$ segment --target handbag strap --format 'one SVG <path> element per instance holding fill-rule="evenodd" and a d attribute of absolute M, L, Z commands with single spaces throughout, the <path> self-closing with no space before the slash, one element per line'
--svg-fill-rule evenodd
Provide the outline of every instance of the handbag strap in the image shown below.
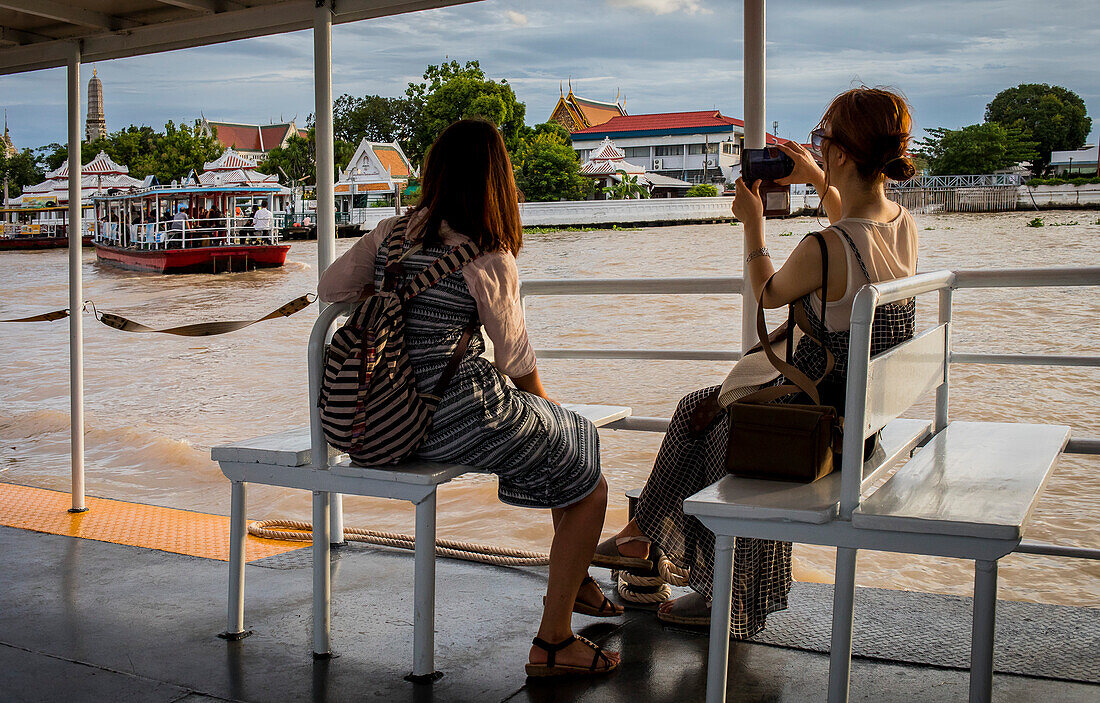
<path fill-rule="evenodd" d="M 822 376 L 815 381 L 792 364 L 782 360 L 775 353 L 770 344 L 762 343 L 763 350 L 771 363 L 785 378 L 793 383 L 767 387 L 742 398 L 740 402 L 768 402 L 799 391 L 806 393 L 816 405 L 821 405 L 820 396 L 817 386 L 832 370 L 835 365 L 835 357 L 823 341 L 826 331 L 824 322 L 828 298 L 828 276 L 829 266 L 827 246 L 820 232 L 812 233 L 820 247 L 822 262 L 822 303 L 820 340 L 817 336 L 804 312 L 792 302 L 790 306 L 789 315 L 795 319 L 806 335 L 823 349 L 826 355 L 826 367 Z M 761 340 L 768 340 L 768 334 L 764 315 L 763 294 L 767 287 L 766 283 L 758 297 L 757 316 L 757 331 Z"/>

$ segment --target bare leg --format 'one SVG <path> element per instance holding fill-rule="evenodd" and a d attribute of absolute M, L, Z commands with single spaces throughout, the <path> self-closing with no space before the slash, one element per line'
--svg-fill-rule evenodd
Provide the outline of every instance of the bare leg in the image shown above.
<path fill-rule="evenodd" d="M 546 642 L 555 643 L 567 639 L 572 634 L 571 617 L 573 604 L 596 547 L 606 511 L 607 483 L 601 478 L 600 483 L 590 495 L 575 504 L 554 512 L 555 533 L 550 552 L 550 570 L 543 616 L 537 635 Z M 588 666 L 592 659 L 592 650 L 581 643 L 575 643 L 558 653 L 557 661 L 563 664 Z M 533 646 L 529 658 L 532 663 L 546 663 L 546 652 Z M 613 661 L 619 659 L 617 654 L 607 653 Z"/>

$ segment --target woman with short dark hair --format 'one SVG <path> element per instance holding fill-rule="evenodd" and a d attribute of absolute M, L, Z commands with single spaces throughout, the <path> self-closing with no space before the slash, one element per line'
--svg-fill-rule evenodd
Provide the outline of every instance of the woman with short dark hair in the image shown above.
<path fill-rule="evenodd" d="M 533 676 L 609 672 L 618 666 L 618 656 L 572 634 L 571 611 L 601 616 L 621 615 L 622 609 L 610 603 L 587 572 L 603 523 L 608 487 L 600 471 L 598 435 L 591 422 L 551 401 L 542 385 L 524 323 L 515 258 L 522 246 L 522 232 L 512 167 L 500 131 L 486 120 L 462 120 L 448 127 L 432 145 L 423 168 L 421 203 L 408 215 L 385 220 L 324 271 L 317 291 L 322 300 L 337 302 L 361 300 L 383 284 L 389 238 L 404 231 L 399 274 L 405 282 L 462 244 L 475 243 L 481 254 L 405 304 L 405 342 L 420 392 L 430 394 L 464 338 L 468 345 L 432 419 L 432 427 L 416 455 L 427 460 L 478 467 L 499 476 L 498 498 L 512 505 L 551 509 L 555 531 L 550 553 L 549 581 L 542 618 L 526 671 Z M 481 357 L 485 349 L 481 325 L 494 343 L 496 367 Z"/>

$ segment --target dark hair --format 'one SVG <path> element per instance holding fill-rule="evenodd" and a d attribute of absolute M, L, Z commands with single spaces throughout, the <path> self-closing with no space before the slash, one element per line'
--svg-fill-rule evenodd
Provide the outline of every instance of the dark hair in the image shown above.
<path fill-rule="evenodd" d="M 848 90 L 834 98 L 819 123 L 818 128 L 829 127 L 829 139 L 853 159 L 862 178 L 866 180 L 875 180 L 881 175 L 897 181 L 909 179 L 915 175 L 916 169 L 908 153 L 912 123 L 909 107 L 905 98 L 899 94 L 883 88 L 860 87 Z"/>
<path fill-rule="evenodd" d="M 439 228 L 443 221 L 472 240 L 484 251 L 506 250 L 517 256 L 522 246 L 522 231 L 512 166 L 503 139 L 495 125 L 483 119 L 465 119 L 454 123 L 442 132 L 430 148 L 424 164 L 421 184 L 422 196 L 417 209 L 426 211 L 425 245 L 439 242 Z"/>

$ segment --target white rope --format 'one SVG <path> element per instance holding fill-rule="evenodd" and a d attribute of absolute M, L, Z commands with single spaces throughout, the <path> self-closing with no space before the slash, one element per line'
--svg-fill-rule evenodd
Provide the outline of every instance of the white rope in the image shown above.
<path fill-rule="evenodd" d="M 661 603 L 667 601 L 671 596 L 672 592 L 670 587 L 661 576 L 645 576 L 632 573 L 628 571 L 618 571 L 617 590 L 621 598 L 626 601 L 636 603 Z"/>
<path fill-rule="evenodd" d="M 662 554 L 657 565 L 658 572 L 663 580 L 674 586 L 688 586 L 690 569 L 682 569 L 670 561 L 668 557 Z"/>
<path fill-rule="evenodd" d="M 436 552 L 438 556 L 502 566 L 544 566 L 549 564 L 549 555 L 544 553 L 445 539 L 436 539 Z M 312 542 L 312 524 L 308 522 L 277 519 L 253 522 L 248 527 L 248 533 L 261 538 L 291 541 Z M 349 527 L 344 528 L 344 540 L 359 542 L 410 550 L 414 550 L 415 538 L 409 535 Z"/>

